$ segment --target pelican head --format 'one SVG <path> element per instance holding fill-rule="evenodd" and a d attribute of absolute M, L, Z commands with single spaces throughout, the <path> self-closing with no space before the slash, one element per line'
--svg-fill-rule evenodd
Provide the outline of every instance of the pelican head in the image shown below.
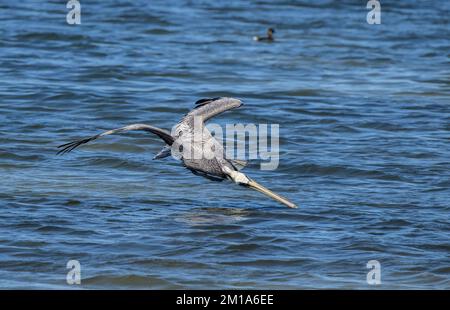
<path fill-rule="evenodd" d="M 223 168 L 223 172 L 228 175 L 231 180 L 238 184 L 251 188 L 260 192 L 285 205 L 291 208 L 298 208 L 295 204 L 289 201 L 285 198 L 275 193 L 261 185 L 244 174 L 238 171 L 231 170 L 229 167 L 225 166 Z"/>

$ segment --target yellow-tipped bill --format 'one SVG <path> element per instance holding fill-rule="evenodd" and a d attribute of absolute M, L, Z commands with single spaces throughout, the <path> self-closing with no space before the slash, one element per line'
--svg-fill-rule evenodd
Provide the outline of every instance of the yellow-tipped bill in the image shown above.
<path fill-rule="evenodd" d="M 289 201 L 285 198 L 273 192 L 261 185 L 254 181 L 250 179 L 248 183 L 247 184 L 250 188 L 254 189 L 266 195 L 283 204 L 289 207 L 290 208 L 297 208 L 297 206 L 293 203 Z"/>

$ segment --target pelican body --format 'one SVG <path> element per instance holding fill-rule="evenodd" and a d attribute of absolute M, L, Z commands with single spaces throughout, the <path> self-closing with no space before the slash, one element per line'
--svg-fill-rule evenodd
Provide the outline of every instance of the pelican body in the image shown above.
<path fill-rule="evenodd" d="M 220 97 L 197 100 L 196 107 L 183 117 L 181 121 L 175 125 L 171 132 L 154 126 L 143 124 L 135 124 L 103 132 L 94 136 L 64 144 L 59 146 L 58 154 L 64 154 L 70 152 L 81 145 L 85 144 L 104 136 L 114 134 L 135 130 L 146 131 L 156 135 L 165 142 L 165 146 L 153 159 L 160 159 L 173 155 L 174 150 L 179 154 L 179 158 L 185 167 L 195 174 L 216 181 L 221 181 L 225 179 L 231 180 L 238 184 L 251 188 L 260 192 L 291 208 L 296 208 L 296 205 L 285 198 L 267 189 L 239 171 L 246 164 L 244 161 L 228 159 L 224 157 L 224 153 L 223 145 L 216 140 L 205 126 L 205 122 L 213 117 L 226 111 L 240 107 L 242 103 L 239 99 Z M 205 148 L 213 149 L 214 152 L 205 157 Z"/>

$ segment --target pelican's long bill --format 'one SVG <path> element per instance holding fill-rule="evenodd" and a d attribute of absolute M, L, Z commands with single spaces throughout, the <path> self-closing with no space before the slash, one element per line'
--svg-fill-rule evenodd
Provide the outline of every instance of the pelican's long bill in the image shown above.
<path fill-rule="evenodd" d="M 254 181 L 250 179 L 248 183 L 246 185 L 251 188 L 256 190 L 266 195 L 283 204 L 290 208 L 297 208 L 297 206 L 293 203 L 289 201 L 285 198 L 273 192 L 261 185 Z"/>

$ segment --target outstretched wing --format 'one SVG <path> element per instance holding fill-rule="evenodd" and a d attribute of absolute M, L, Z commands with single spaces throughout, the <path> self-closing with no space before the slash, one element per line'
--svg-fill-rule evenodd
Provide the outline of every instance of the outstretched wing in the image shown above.
<path fill-rule="evenodd" d="M 64 154 L 69 152 L 81 145 L 97 139 L 103 136 L 135 130 L 140 130 L 150 132 L 156 135 L 169 145 L 173 145 L 172 144 L 174 140 L 168 131 L 153 126 L 142 124 L 135 124 L 107 131 L 88 138 L 83 139 L 71 142 L 58 146 L 60 149 L 57 154 Z"/>
<path fill-rule="evenodd" d="M 201 116 L 204 122 L 213 117 L 228 110 L 240 107 L 243 103 L 239 100 L 234 98 L 220 97 L 209 99 L 201 99 L 196 102 L 196 107 L 192 111 L 187 114 L 187 116 Z"/>

